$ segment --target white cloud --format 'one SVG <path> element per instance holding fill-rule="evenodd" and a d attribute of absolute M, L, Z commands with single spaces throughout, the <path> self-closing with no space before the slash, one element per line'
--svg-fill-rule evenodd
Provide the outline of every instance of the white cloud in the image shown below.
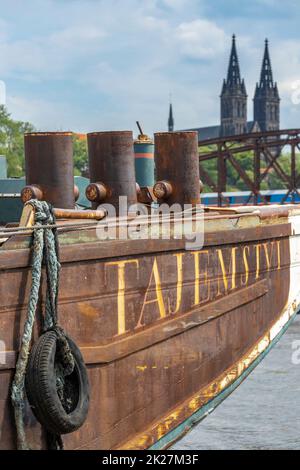
<path fill-rule="evenodd" d="M 182 7 L 187 7 L 191 2 L 191 0 L 162 0 L 162 3 L 166 5 L 171 8 L 175 9 L 176 10 L 184 8 Z"/>
<path fill-rule="evenodd" d="M 228 47 L 228 38 L 224 31 L 213 22 L 203 19 L 197 19 L 190 22 L 181 23 L 178 27 L 176 32 L 182 52 L 188 56 L 199 59 L 205 59 L 214 57 L 224 51 L 225 47 Z"/>
<path fill-rule="evenodd" d="M 282 40 L 273 45 L 271 44 L 271 54 L 274 79 L 278 82 L 278 86 L 281 99 L 282 128 L 293 127 L 298 127 L 298 123 L 300 122 L 300 105 L 292 98 L 296 95 L 299 96 L 299 91 L 294 89 L 296 84 L 298 90 L 299 90 L 300 70 L 300 40 Z"/>
<path fill-rule="evenodd" d="M 68 27 L 64 29 L 54 32 L 49 38 L 49 42 L 57 46 L 65 48 L 77 48 L 78 46 L 83 47 L 88 45 L 92 45 L 95 47 L 100 44 L 97 42 L 108 35 L 103 29 L 98 27 L 81 25 L 82 26 L 78 26 Z"/>
<path fill-rule="evenodd" d="M 141 20 L 143 28 L 149 31 L 157 31 L 164 32 L 168 30 L 169 28 L 168 22 L 165 20 L 151 16 L 145 16 L 141 18 Z"/>
<path fill-rule="evenodd" d="M 251 119 L 251 100 L 255 83 L 259 77 L 265 35 L 270 37 L 271 53 L 275 79 L 279 82 L 285 126 L 295 120 L 297 108 L 289 115 L 289 88 L 292 81 L 299 79 L 300 61 L 300 43 L 296 40 L 279 40 L 278 25 L 275 20 L 259 17 L 249 25 L 249 19 L 223 12 L 221 7 L 216 11 L 217 15 L 209 14 L 215 7 L 207 0 L 132 0 L 86 1 L 33 0 L 29 3 L 13 0 L 1 10 L 0 27 L 0 78 L 6 82 L 10 109 L 16 117 L 32 121 L 37 127 L 62 128 L 80 130 L 104 129 L 134 126 L 134 121 L 138 118 L 144 121 L 148 131 L 166 128 L 169 93 L 173 95 L 176 126 L 180 128 L 219 123 L 219 94 L 222 80 L 226 74 L 232 33 L 237 32 L 237 43 L 242 75 L 245 79 L 249 98 L 249 119 Z M 11 24 L 12 12 L 17 5 L 18 13 Z"/>
<path fill-rule="evenodd" d="M 48 101 L 44 99 L 24 97 L 20 95 L 16 96 L 7 95 L 7 105 L 9 110 L 13 115 L 15 119 L 19 120 L 28 121 L 35 124 L 38 130 L 50 130 L 54 131 L 61 130 L 70 130 L 72 125 L 72 118 L 70 113 L 63 103 L 52 101 Z M 66 127 L 66 122 L 70 121 L 70 126 Z"/>

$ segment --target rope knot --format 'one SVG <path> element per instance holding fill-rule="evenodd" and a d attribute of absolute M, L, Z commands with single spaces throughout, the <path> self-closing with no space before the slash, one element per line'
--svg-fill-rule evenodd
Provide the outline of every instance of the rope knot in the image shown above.
<path fill-rule="evenodd" d="M 40 201 L 36 199 L 33 199 L 29 201 L 24 205 L 31 205 L 35 210 L 35 223 L 38 224 L 42 225 L 47 224 L 54 224 L 55 222 L 55 218 L 53 214 L 53 211 L 52 206 L 45 201 Z"/>

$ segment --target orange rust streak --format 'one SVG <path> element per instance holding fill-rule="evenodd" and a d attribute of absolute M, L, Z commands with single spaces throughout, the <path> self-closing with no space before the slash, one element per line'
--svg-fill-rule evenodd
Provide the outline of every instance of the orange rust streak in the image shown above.
<path fill-rule="evenodd" d="M 100 310 L 96 309 L 87 303 L 83 302 L 82 302 L 78 304 L 78 307 L 81 314 L 87 317 L 91 318 L 95 318 L 99 316 L 99 311 Z"/>

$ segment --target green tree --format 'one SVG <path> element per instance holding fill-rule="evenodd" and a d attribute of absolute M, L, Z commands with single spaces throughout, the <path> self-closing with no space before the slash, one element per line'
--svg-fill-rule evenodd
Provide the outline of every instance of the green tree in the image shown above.
<path fill-rule="evenodd" d="M 24 147 L 24 133 L 36 131 L 35 130 L 34 126 L 28 122 L 19 121 L 12 119 L 10 114 L 4 105 L 0 105 L 0 155 L 4 155 L 7 159 L 8 173 L 8 177 L 19 177 L 24 176 L 25 172 Z M 74 158 L 74 175 L 80 175 L 87 171 L 87 150 L 86 139 L 74 134 L 73 140 Z"/>
<path fill-rule="evenodd" d="M 0 154 L 5 155 L 7 159 L 8 171 L 8 177 L 19 177 L 24 175 L 24 133 L 28 132 L 32 132 L 35 130 L 33 125 L 28 122 L 25 122 L 13 120 L 4 105 L 0 105 Z"/>
<path fill-rule="evenodd" d="M 227 171 L 226 188 L 227 191 L 249 191 L 249 188 L 229 161 L 228 160 L 226 167 Z M 274 168 L 270 168 L 261 182 L 260 190 L 275 189 L 287 189 L 287 184 L 277 173 Z M 235 153 L 234 157 L 250 179 L 253 181 L 254 177 L 254 157 L 253 152 L 250 151 L 246 152 Z M 217 185 L 218 176 L 217 163 L 217 158 L 215 158 L 210 160 L 202 161 L 201 165 L 215 183 Z M 282 152 L 277 161 L 287 176 L 290 176 L 291 172 L 291 154 Z M 212 146 L 208 146 L 206 147 L 199 147 L 200 155 L 208 153 L 216 150 L 216 147 Z M 262 174 L 269 164 L 264 159 L 263 155 L 261 155 L 260 165 Z M 300 154 L 296 153 L 296 169 L 297 175 L 300 175 Z M 206 183 L 204 186 L 204 192 L 212 192 L 212 189 Z M 201 170 L 200 172 L 200 179 L 201 177 Z"/>
<path fill-rule="evenodd" d="M 74 133 L 73 140 L 73 144 L 74 166 L 74 174 L 75 176 L 79 176 L 86 173 L 88 165 L 87 146 L 86 139 L 83 138 L 75 134 Z"/>

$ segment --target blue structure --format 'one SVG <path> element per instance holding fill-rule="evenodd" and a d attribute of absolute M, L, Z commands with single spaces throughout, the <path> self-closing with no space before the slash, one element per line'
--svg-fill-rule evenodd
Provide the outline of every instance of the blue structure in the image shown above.
<path fill-rule="evenodd" d="M 0 224 L 14 223 L 19 222 L 23 208 L 23 204 L 20 198 L 21 189 L 25 186 L 25 178 L 2 178 L 0 181 Z M 74 176 L 74 183 L 79 189 L 80 194 L 76 204 L 81 208 L 90 208 L 90 204 L 85 195 L 85 189 L 89 183 L 89 179 L 79 176 Z"/>
<path fill-rule="evenodd" d="M 251 193 L 250 191 L 237 191 L 235 192 L 223 192 L 222 194 L 226 201 L 227 200 L 228 204 L 240 205 L 247 204 L 249 205 L 254 204 L 254 200 L 253 193 L 249 201 Z M 258 204 L 264 204 L 268 203 L 275 204 L 280 204 L 284 196 L 287 192 L 287 190 L 262 190 L 261 193 L 264 197 L 258 196 Z M 218 205 L 218 193 L 203 193 L 201 196 L 201 202 L 205 205 L 211 206 Z M 300 198 L 297 192 L 294 196 L 294 202 L 293 200 L 292 193 L 286 198 L 285 203 L 300 203 Z"/>
<path fill-rule="evenodd" d="M 136 180 L 140 187 L 153 186 L 154 184 L 154 144 L 151 139 L 145 140 L 139 139 L 134 142 L 135 164 Z"/>
<path fill-rule="evenodd" d="M 76 205 L 80 206 L 82 208 L 91 208 L 91 204 L 89 200 L 86 198 L 85 191 L 90 182 L 91 181 L 87 178 L 80 176 L 75 176 L 74 179 L 74 184 L 78 187 L 79 191 L 79 197 L 77 201 L 76 200 Z"/>
<path fill-rule="evenodd" d="M 7 164 L 6 157 L 1 155 L 0 158 L 0 179 L 8 178 L 7 177 Z M 1 192 L 1 188 L 0 190 Z"/>
<path fill-rule="evenodd" d="M 22 189 L 25 185 L 25 178 L 2 178 L 0 181 L 0 224 L 5 224 L 9 222 L 18 222 L 20 218 L 22 212 L 23 204 L 20 198 L 20 193 Z"/>

